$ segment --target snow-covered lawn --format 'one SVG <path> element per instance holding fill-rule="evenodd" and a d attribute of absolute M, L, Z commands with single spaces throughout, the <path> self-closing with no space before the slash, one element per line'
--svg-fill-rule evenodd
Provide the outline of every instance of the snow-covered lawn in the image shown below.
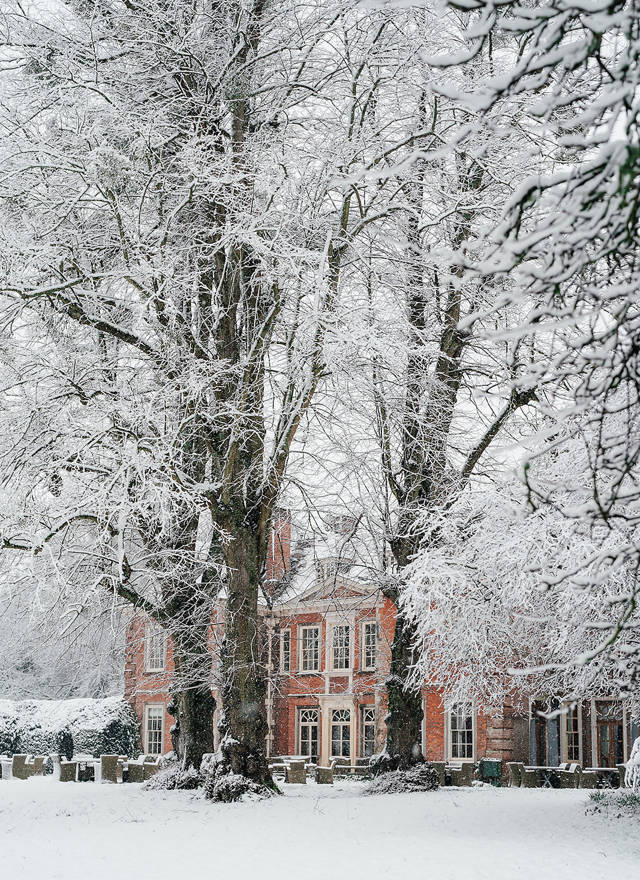
<path fill-rule="evenodd" d="M 290 874 L 301 880 L 324 880 L 328 877 L 434 880 L 458 880 L 534 878 L 538 880 L 606 880 L 640 876 L 640 822 L 632 819 L 613 820 L 586 813 L 587 793 L 567 790 L 444 789 L 434 793 L 361 797 L 362 784 L 347 782 L 332 787 L 285 786 L 285 796 L 265 802 L 215 806 L 187 792 L 145 792 L 135 785 L 62 784 L 46 779 L 0 782 L 0 876 L 9 880 L 166 880 L 171 878 L 237 880 L 283 878 Z"/>

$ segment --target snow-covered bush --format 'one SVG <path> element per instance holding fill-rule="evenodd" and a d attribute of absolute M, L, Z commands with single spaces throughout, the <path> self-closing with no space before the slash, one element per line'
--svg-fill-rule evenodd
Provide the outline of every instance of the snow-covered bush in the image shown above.
<path fill-rule="evenodd" d="M 379 774 L 363 793 L 367 795 L 427 791 L 431 791 L 439 789 L 439 779 L 437 771 L 428 763 L 420 763 L 406 770 L 398 770 Z"/>
<path fill-rule="evenodd" d="M 203 776 L 193 767 L 189 767 L 185 770 L 176 762 L 161 770 L 148 780 L 144 785 L 145 790 L 193 790 L 203 786 Z"/>
<path fill-rule="evenodd" d="M 127 702 L 118 696 L 102 699 L 80 699 L 57 701 L 20 701 L 0 700 L 0 753 L 11 755 L 17 753 L 44 754 L 59 752 L 69 757 L 73 754 L 116 754 L 137 755 L 140 750 L 139 727 L 138 720 Z"/>
<path fill-rule="evenodd" d="M 632 792 L 615 790 L 613 791 L 598 790 L 593 792 L 589 795 L 590 800 L 589 811 L 595 813 L 602 813 L 608 818 L 621 818 L 625 817 L 640 818 L 640 795 Z"/>
<path fill-rule="evenodd" d="M 633 789 L 634 793 L 640 794 L 640 736 L 634 742 L 629 760 L 626 766 L 625 779 L 625 786 Z"/>

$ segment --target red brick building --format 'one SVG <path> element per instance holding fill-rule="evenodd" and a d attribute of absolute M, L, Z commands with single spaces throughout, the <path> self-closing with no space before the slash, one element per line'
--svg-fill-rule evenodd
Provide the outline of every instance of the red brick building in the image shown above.
<path fill-rule="evenodd" d="M 395 623 L 395 607 L 377 589 L 341 570 L 351 567 L 330 557 L 314 558 L 306 570 L 307 589 L 299 589 L 300 578 L 291 577 L 290 520 L 283 515 L 274 528 L 266 579 L 276 599 L 262 609 L 264 659 L 268 676 L 267 705 L 269 732 L 266 745 L 269 756 L 306 755 L 326 766 L 336 757 L 361 762 L 382 748 L 384 742 L 385 686 Z M 485 757 L 551 766 L 563 761 L 577 761 L 583 766 L 613 766 L 627 759 L 638 729 L 621 703 L 613 699 L 586 700 L 567 704 L 567 711 L 549 718 L 542 714 L 560 703 L 531 700 L 529 711 L 517 713 L 509 705 L 492 714 L 470 704 L 447 705 L 437 687 L 424 687 L 423 751 L 428 760 L 466 762 Z M 171 750 L 170 728 L 173 720 L 166 710 L 173 667 L 170 639 L 144 615 L 136 614 L 127 630 L 125 691 L 141 723 L 145 752 L 165 753 Z M 212 651 L 215 657 L 221 634 L 219 626 L 212 626 Z"/>

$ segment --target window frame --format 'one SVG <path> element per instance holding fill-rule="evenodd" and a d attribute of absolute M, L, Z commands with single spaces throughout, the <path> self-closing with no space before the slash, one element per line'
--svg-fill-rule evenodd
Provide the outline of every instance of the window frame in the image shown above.
<path fill-rule="evenodd" d="M 319 624 L 310 624 L 298 626 L 299 640 L 298 673 L 302 674 L 316 674 L 322 672 L 322 647 L 321 628 Z M 317 634 L 317 666 L 313 668 L 304 668 L 305 657 L 304 656 L 304 644 L 305 632 L 310 630 L 316 630 Z"/>
<path fill-rule="evenodd" d="M 144 740 L 145 754 L 161 755 L 164 754 L 164 736 L 165 706 L 161 703 L 150 703 L 145 705 L 144 710 Z M 159 734 L 159 752 L 150 751 L 150 742 L 149 738 L 150 730 L 150 716 L 151 710 L 158 711 L 160 723 Z"/>
<path fill-rule="evenodd" d="M 321 720 L 320 709 L 316 706 L 296 706 L 296 728 L 295 735 L 296 739 L 295 746 L 297 755 L 304 756 L 312 760 L 320 761 L 320 742 Z M 314 755 L 302 752 L 302 729 L 303 725 L 310 728 L 315 725 L 316 731 L 316 754 Z M 305 712 L 314 712 L 316 716 L 315 722 L 311 721 L 302 722 L 302 714 Z M 310 744 L 313 739 L 311 735 L 309 739 Z"/>
<path fill-rule="evenodd" d="M 363 671 L 375 671 L 377 663 L 378 643 L 378 623 L 376 619 L 362 620 L 361 627 L 361 640 L 360 663 L 360 669 Z M 373 627 L 374 639 L 373 649 L 374 655 L 374 660 L 373 665 L 367 665 L 366 660 L 366 630 L 369 626 Z"/>
<path fill-rule="evenodd" d="M 340 623 L 332 626 L 331 631 L 330 656 L 331 660 L 331 671 L 343 674 L 352 670 L 351 649 L 352 645 L 351 630 L 351 625 L 348 623 Z M 337 630 L 346 630 L 346 645 L 344 644 L 337 646 L 335 640 Z M 342 652 L 346 662 L 346 666 L 336 666 L 336 651 Z M 346 654 L 343 653 L 346 648 Z"/>
<path fill-rule="evenodd" d="M 359 707 L 359 758 L 370 758 L 375 754 L 376 724 L 376 709 L 375 704 L 364 704 Z M 365 735 L 365 731 L 367 727 L 373 727 L 372 750 L 371 755 L 366 755 L 365 744 L 366 740 Z M 369 721 L 365 721 L 365 714 L 370 711 L 374 717 Z"/>
<path fill-rule="evenodd" d="M 147 673 L 162 673 L 166 672 L 167 666 L 167 636 L 166 631 L 155 622 L 147 621 L 145 628 L 144 659 L 144 671 Z M 151 659 L 154 655 L 151 649 L 152 641 L 160 636 L 163 640 L 162 665 L 152 665 Z"/>
<path fill-rule="evenodd" d="M 330 709 L 329 728 L 329 755 L 330 759 L 348 759 L 350 763 L 353 758 L 351 752 L 351 748 L 353 717 L 353 712 L 351 708 L 341 707 L 335 707 Z M 339 737 L 340 749 L 341 754 L 334 754 L 334 727 L 341 727 L 341 732 Z M 348 713 L 348 721 L 343 719 L 339 720 L 335 720 L 334 716 L 338 713 L 344 713 Z M 349 733 L 345 740 L 344 731 L 345 727 Z M 345 744 L 347 744 L 348 752 L 345 756 L 344 751 Z"/>
<path fill-rule="evenodd" d="M 582 703 L 580 700 L 565 702 L 562 707 L 564 711 L 561 717 L 561 746 L 562 760 L 568 763 L 578 763 L 582 765 L 583 761 Z M 578 757 L 569 757 L 570 739 L 570 732 L 573 737 L 577 732 L 577 741 Z M 575 718 L 577 722 L 577 730 L 569 732 L 569 722 L 572 717 L 572 713 L 575 713 Z"/>
<path fill-rule="evenodd" d="M 291 673 L 292 670 L 291 665 L 291 628 L 286 628 L 280 631 L 280 661 L 279 668 L 282 673 Z M 284 663 L 285 651 L 284 642 L 285 644 L 285 636 L 288 636 L 288 658 L 286 668 Z"/>
<path fill-rule="evenodd" d="M 454 703 L 449 706 L 446 713 L 447 751 L 448 761 L 453 764 L 464 763 L 473 763 L 475 760 L 477 736 L 477 728 L 476 709 L 472 702 Z M 460 705 L 470 708 L 468 713 L 463 717 L 471 717 L 471 755 L 468 757 L 461 757 L 453 755 L 454 738 L 453 733 L 453 718 L 460 716 L 453 710 Z"/>

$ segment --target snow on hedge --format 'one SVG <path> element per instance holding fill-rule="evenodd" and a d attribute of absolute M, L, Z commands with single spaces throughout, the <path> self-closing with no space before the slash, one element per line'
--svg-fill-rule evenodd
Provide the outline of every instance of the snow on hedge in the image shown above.
<path fill-rule="evenodd" d="M 73 753 L 85 753 L 97 755 L 104 753 L 137 754 L 140 748 L 138 721 L 128 703 L 121 696 L 101 699 L 36 700 L 15 701 L 0 699 L 0 753 L 9 755 L 17 753 L 48 754 L 52 752 Z"/>

